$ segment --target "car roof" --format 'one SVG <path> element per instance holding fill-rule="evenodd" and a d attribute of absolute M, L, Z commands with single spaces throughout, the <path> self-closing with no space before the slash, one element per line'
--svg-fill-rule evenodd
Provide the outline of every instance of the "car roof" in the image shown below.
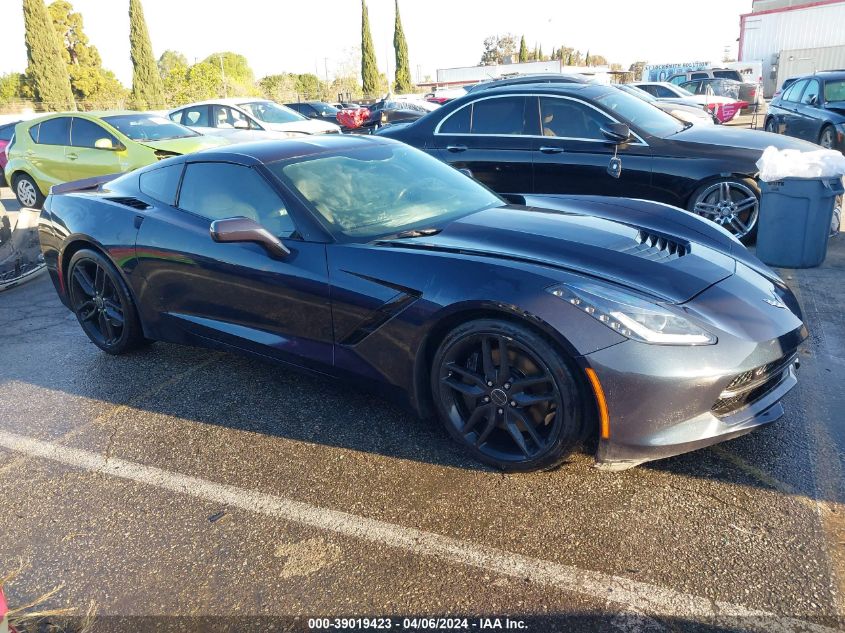
<path fill-rule="evenodd" d="M 244 162 L 249 164 L 268 163 L 300 157 L 312 156 L 327 153 L 341 152 L 374 145 L 396 145 L 401 143 L 388 138 L 369 135 L 328 134 L 279 140 L 264 140 L 212 148 L 183 156 L 187 162 L 222 161 Z"/>
<path fill-rule="evenodd" d="M 825 79 L 845 79 L 845 70 L 841 69 L 837 69 L 835 70 L 817 71 L 815 75 L 821 76 Z"/>
<path fill-rule="evenodd" d="M 603 92 L 611 86 L 593 83 L 559 83 L 537 82 L 539 83 L 518 84 L 504 85 L 470 93 L 455 100 L 463 102 L 469 100 L 468 97 L 476 98 L 483 92 L 484 94 L 491 93 L 505 94 L 529 92 L 552 93 L 582 93 L 589 94 L 597 92 Z"/>
<path fill-rule="evenodd" d="M 203 105 L 224 105 L 237 106 L 244 103 L 267 102 L 276 103 L 271 100 L 258 97 L 230 97 L 228 98 L 217 98 L 184 104 L 170 110 L 172 112 L 178 111 L 186 108 Z"/>
<path fill-rule="evenodd" d="M 536 73 L 538 74 L 520 75 L 509 77 L 497 78 L 482 82 L 465 88 L 466 92 L 473 92 L 510 85 L 521 85 L 539 83 L 592 83 L 588 79 L 578 75 L 558 73 Z"/>

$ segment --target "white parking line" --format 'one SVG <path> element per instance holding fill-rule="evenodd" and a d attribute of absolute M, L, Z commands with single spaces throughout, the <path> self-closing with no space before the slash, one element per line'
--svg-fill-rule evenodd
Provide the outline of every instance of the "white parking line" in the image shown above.
<path fill-rule="evenodd" d="M 701 621 L 711 624 L 772 633 L 803 631 L 818 633 L 829 633 L 834 629 L 733 604 L 687 594 L 668 588 L 525 556 L 424 531 L 320 507 L 273 495 L 213 482 L 199 478 L 60 445 L 0 430 L 0 446 L 31 456 L 51 460 L 88 471 L 109 475 L 209 501 L 409 552 L 517 578 L 620 605 L 625 609 L 661 617 Z"/>

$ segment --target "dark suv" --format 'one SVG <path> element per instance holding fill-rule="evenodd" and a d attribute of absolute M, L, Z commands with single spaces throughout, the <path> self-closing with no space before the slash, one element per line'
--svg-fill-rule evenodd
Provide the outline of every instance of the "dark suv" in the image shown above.
<path fill-rule="evenodd" d="M 826 148 L 835 149 L 845 152 L 845 69 L 834 71 L 821 71 L 814 74 L 798 78 L 770 102 L 765 125 L 766 131 L 783 134 L 816 143 Z"/>

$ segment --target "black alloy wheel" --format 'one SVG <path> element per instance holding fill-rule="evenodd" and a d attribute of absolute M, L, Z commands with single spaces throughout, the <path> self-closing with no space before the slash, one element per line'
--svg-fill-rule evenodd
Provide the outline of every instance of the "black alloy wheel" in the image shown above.
<path fill-rule="evenodd" d="M 84 249 L 74 254 L 69 263 L 67 281 L 72 309 L 84 331 L 91 341 L 109 354 L 120 354 L 136 347 L 144 340 L 132 300 L 124 283 L 113 265 L 104 257 L 95 251 Z"/>
<path fill-rule="evenodd" d="M 549 342 L 529 329 L 510 322 L 484 319 L 463 324 L 447 335 L 435 355 L 432 374 L 432 391 L 439 416 L 450 434 L 477 459 L 503 470 L 522 471 L 555 467 L 566 457 L 581 438 L 582 422 L 582 397 L 580 389 L 567 365 Z"/>

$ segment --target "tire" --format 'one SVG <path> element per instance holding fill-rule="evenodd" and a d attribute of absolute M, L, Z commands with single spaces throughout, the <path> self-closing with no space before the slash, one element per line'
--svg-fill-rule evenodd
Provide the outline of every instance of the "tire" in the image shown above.
<path fill-rule="evenodd" d="M 554 468 L 567 457 L 582 437 L 584 414 L 584 391 L 563 357 L 546 339 L 523 326 L 507 321 L 483 319 L 465 323 L 455 328 L 444 338 L 433 358 L 431 373 L 431 390 L 436 411 L 450 436 L 477 460 L 504 471 L 528 471 Z M 500 363 L 502 343 L 507 353 L 507 367 Z"/>
<path fill-rule="evenodd" d="M 143 345 L 145 341 L 135 306 L 127 287 L 113 264 L 98 252 L 83 248 L 73 255 L 68 265 L 67 284 L 71 307 L 83 330 L 91 341 L 105 352 L 114 355 L 122 354 Z"/>
<path fill-rule="evenodd" d="M 40 209 L 43 205 L 45 198 L 35 181 L 26 173 L 16 174 L 12 183 L 15 195 L 21 207 Z"/>
<path fill-rule="evenodd" d="M 687 210 L 701 216 L 723 227 L 745 244 L 752 244 L 756 239 L 759 213 L 760 193 L 758 186 L 752 179 L 730 177 L 707 181 L 698 187 L 689 199 Z"/>
<path fill-rule="evenodd" d="M 836 149 L 835 144 L 835 133 L 834 128 L 830 125 L 824 125 L 820 133 L 818 144 L 827 149 Z"/>
<path fill-rule="evenodd" d="M 765 131 L 776 134 L 778 133 L 777 129 L 777 125 L 774 117 L 770 117 L 766 120 L 765 127 Z"/>

